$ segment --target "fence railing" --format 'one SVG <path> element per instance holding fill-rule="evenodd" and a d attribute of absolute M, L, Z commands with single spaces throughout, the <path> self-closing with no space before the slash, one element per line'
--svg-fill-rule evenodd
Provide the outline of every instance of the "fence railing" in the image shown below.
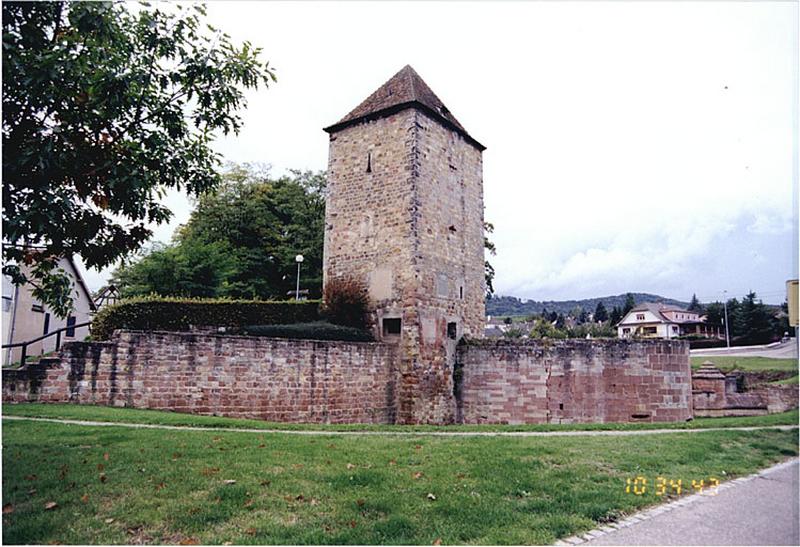
<path fill-rule="evenodd" d="M 43 340 L 52 336 L 56 336 L 56 342 L 55 351 L 60 350 L 61 340 L 61 333 L 68 330 L 73 330 L 91 325 L 91 321 L 80 323 L 63 327 L 33 339 L 27 341 L 1 345 L 2 349 L 13 349 L 18 347 L 22 348 L 19 362 L 21 366 L 25 365 L 27 357 L 27 349 L 29 345 Z"/>

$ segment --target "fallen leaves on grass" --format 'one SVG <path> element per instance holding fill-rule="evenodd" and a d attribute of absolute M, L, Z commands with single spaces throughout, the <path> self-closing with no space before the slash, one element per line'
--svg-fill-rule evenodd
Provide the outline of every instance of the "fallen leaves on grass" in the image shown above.
<path fill-rule="evenodd" d="M 419 479 L 423 477 L 425 475 L 421 472 L 416 472 L 413 474 L 413 478 L 415 479 Z"/>
<path fill-rule="evenodd" d="M 200 543 L 199 542 L 196 538 L 190 537 L 182 539 L 179 543 L 181 545 L 197 545 Z"/>
<path fill-rule="evenodd" d="M 236 484 L 236 480 L 230 479 L 226 479 L 222 481 L 224 482 L 222 483 L 226 484 L 230 484 L 228 485 Z"/>
<path fill-rule="evenodd" d="M 431 501 L 435 501 L 437 499 L 435 495 L 432 493 L 428 493 L 427 495 L 427 499 Z"/>
<path fill-rule="evenodd" d="M 256 530 L 254 527 L 249 527 L 251 528 L 247 528 L 245 531 L 246 534 L 252 536 L 256 535 L 257 531 Z"/>
<path fill-rule="evenodd" d="M 295 465 L 294 463 L 292 467 L 295 469 L 302 469 L 304 466 L 304 464 L 296 463 Z"/>
<path fill-rule="evenodd" d="M 81 502 L 86 503 L 88 503 L 90 497 L 87 492 L 87 494 L 85 494 L 80 498 Z"/>
<path fill-rule="evenodd" d="M 161 482 L 155 486 L 155 490 L 158 491 L 159 491 L 167 486 L 166 485 L 164 481 Z"/>
<path fill-rule="evenodd" d="M 356 503 L 359 507 L 363 507 L 365 504 L 365 500 L 363 499 L 358 499 L 356 502 Z"/>
<path fill-rule="evenodd" d="M 435 546 L 440 546 L 442 542 L 441 538 L 438 538 L 431 544 Z"/>
<path fill-rule="evenodd" d="M 111 524 L 116 520 L 113 518 L 107 518 L 104 520 L 105 524 Z"/>
<path fill-rule="evenodd" d="M 13 505 L 9 503 L 4 505 L 2 510 L 3 514 L 8 514 L 13 513 L 15 509 Z"/>
<path fill-rule="evenodd" d="M 177 452 L 176 452 L 172 454 L 172 461 L 177 461 L 181 456 L 181 454 Z"/>
<path fill-rule="evenodd" d="M 54 509 L 58 507 L 58 505 L 57 503 L 53 501 L 50 501 L 44 504 L 45 511 L 46 510 L 50 510 Z"/>
<path fill-rule="evenodd" d="M 105 468 L 104 464 L 100 463 L 98 464 L 97 465 L 97 470 L 99 471 L 103 471 Z"/>
<path fill-rule="evenodd" d="M 346 466 L 347 469 L 350 470 L 355 468 L 356 467 L 355 465 L 351 463 L 347 463 Z"/>
<path fill-rule="evenodd" d="M 100 473 L 99 478 L 99 479 L 101 483 L 105 483 L 107 480 L 106 474 L 104 473 Z"/>
<path fill-rule="evenodd" d="M 25 480 L 32 481 L 36 481 L 38 477 L 34 474 L 29 475 L 25 476 Z"/>
<path fill-rule="evenodd" d="M 107 452 L 105 452 L 103 456 L 103 458 L 105 461 L 109 461 L 110 457 L 109 453 Z"/>
<path fill-rule="evenodd" d="M 211 476 L 217 474 L 220 470 L 219 468 L 215 467 L 206 467 L 201 470 L 201 475 L 206 476 Z"/>
<path fill-rule="evenodd" d="M 260 485 L 265 487 L 271 485 L 271 481 L 269 480 L 264 480 L 260 482 Z"/>

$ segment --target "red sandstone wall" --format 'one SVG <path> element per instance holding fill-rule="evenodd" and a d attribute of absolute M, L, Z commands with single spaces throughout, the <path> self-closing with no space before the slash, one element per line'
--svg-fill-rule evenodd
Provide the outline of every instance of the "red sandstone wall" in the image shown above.
<path fill-rule="evenodd" d="M 463 374 L 458 396 L 459 418 L 465 423 L 562 423 L 581 422 L 680 421 L 692 418 L 691 382 L 688 343 L 675 341 L 582 340 L 530 341 L 483 340 L 459 347 L 458 363 Z"/>
<path fill-rule="evenodd" d="M 3 402 L 68 402 L 174 410 L 180 412 L 264 419 L 269 421 L 336 423 L 385 423 L 394 421 L 395 397 L 392 347 L 380 344 L 291 340 L 164 332 L 144 333 L 123 331 L 108 343 L 69 343 L 62 350 L 62 360 L 44 360 L 43 364 L 16 371 L 3 371 Z"/>

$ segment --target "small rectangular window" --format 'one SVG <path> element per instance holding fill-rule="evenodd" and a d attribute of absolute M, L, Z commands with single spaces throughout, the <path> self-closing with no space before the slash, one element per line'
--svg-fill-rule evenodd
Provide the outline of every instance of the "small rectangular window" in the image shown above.
<path fill-rule="evenodd" d="M 11 309 L 12 299 L 9 297 L 3 296 L 2 300 L 3 304 L 2 311 L 5 312 L 9 312 Z"/>
<path fill-rule="evenodd" d="M 65 334 L 66 337 L 75 337 L 75 332 L 76 316 L 68 316 L 66 324 L 67 328 Z"/>
<path fill-rule="evenodd" d="M 447 325 L 447 334 L 448 338 L 456 340 L 457 336 L 457 323 L 455 322 L 449 322 Z"/>
<path fill-rule="evenodd" d="M 33 304 L 31 309 L 33 312 L 37 312 L 41 313 L 45 311 L 44 310 L 43 305 L 39 304 Z"/>
<path fill-rule="evenodd" d="M 44 319 L 43 335 L 44 335 L 48 334 L 49 330 L 50 314 L 46 312 Z"/>
<path fill-rule="evenodd" d="M 382 328 L 384 336 L 395 336 L 401 334 L 401 318 L 384 318 L 382 321 Z"/>

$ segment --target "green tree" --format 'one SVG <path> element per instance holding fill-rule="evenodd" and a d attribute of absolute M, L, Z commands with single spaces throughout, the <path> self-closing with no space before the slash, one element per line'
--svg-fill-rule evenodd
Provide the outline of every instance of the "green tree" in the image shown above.
<path fill-rule="evenodd" d="M 608 314 L 605 306 L 602 301 L 599 301 L 596 307 L 594 315 L 594 322 L 604 322 L 608 320 Z"/>
<path fill-rule="evenodd" d="M 752 291 L 745 296 L 740 305 L 738 317 L 740 325 L 738 335 L 744 338 L 743 342 L 747 344 L 758 344 L 771 342 L 775 331 L 774 318 L 762 301 L 756 299 L 756 293 Z"/>
<path fill-rule="evenodd" d="M 538 319 L 534 322 L 534 326 L 529 334 L 531 338 L 539 339 L 546 338 L 554 338 L 558 339 L 567 337 L 566 332 L 557 328 L 549 321 L 542 319 Z"/>
<path fill-rule="evenodd" d="M 126 295 L 151 293 L 190 296 L 219 296 L 239 298 L 285 298 L 287 292 L 294 287 L 296 271 L 295 255 L 304 255 L 301 282 L 316 297 L 320 296 L 322 281 L 322 249 L 324 233 L 324 202 L 325 174 L 295 171 L 288 176 L 272 179 L 264 167 L 249 165 L 232 165 L 223 177 L 223 183 L 215 190 L 200 197 L 186 225 L 179 230 L 172 245 L 117 270 L 113 279 Z M 169 284 L 158 280 L 170 278 L 170 271 L 187 277 Z"/>
<path fill-rule="evenodd" d="M 614 306 L 611 311 L 609 315 L 609 321 L 610 325 L 615 325 L 621 321 L 623 317 L 622 310 L 618 306 Z"/>
<path fill-rule="evenodd" d="M 228 279 L 236 270 L 235 258 L 225 244 L 219 242 L 208 244 L 195 241 L 190 241 L 166 246 L 162 244 L 156 244 L 142 254 L 142 258 L 127 267 L 119 268 L 114 274 L 113 282 L 119 289 L 123 297 L 151 294 L 158 294 L 164 296 L 213 297 L 224 296 L 224 290 Z"/>
<path fill-rule="evenodd" d="M 687 309 L 690 311 L 701 312 L 703 311 L 703 308 L 696 296 L 696 294 L 693 294 L 692 298 L 689 305 Z"/>
<path fill-rule="evenodd" d="M 723 303 L 716 301 L 718 302 L 709 303 L 706 307 L 705 314 L 707 323 L 714 325 L 724 325 L 724 307 Z"/>
<path fill-rule="evenodd" d="M 630 293 L 626 293 L 626 298 L 624 306 L 622 312 L 623 317 L 634 308 L 636 304 L 633 295 Z"/>
<path fill-rule="evenodd" d="M 176 6 L 177 12 L 167 12 L 144 5 L 132 11 L 122 2 L 59 2 L 3 2 L 2 7 L 3 39 L 3 271 L 17 284 L 32 283 L 35 297 L 48 305 L 59 315 L 66 316 L 72 307 L 71 284 L 66 274 L 57 267 L 58 257 L 80 255 L 88 267 L 100 269 L 139 249 L 151 235 L 148 225 L 167 221 L 172 213 L 158 201 L 166 189 L 177 188 L 196 196 L 219 183 L 219 155 L 210 148 L 215 134 L 238 133 L 242 123 L 238 113 L 246 104 L 243 89 L 255 89 L 276 79 L 271 68 L 260 60 L 261 51 L 246 42 L 237 47 L 228 36 L 205 24 L 205 8 Z"/>

